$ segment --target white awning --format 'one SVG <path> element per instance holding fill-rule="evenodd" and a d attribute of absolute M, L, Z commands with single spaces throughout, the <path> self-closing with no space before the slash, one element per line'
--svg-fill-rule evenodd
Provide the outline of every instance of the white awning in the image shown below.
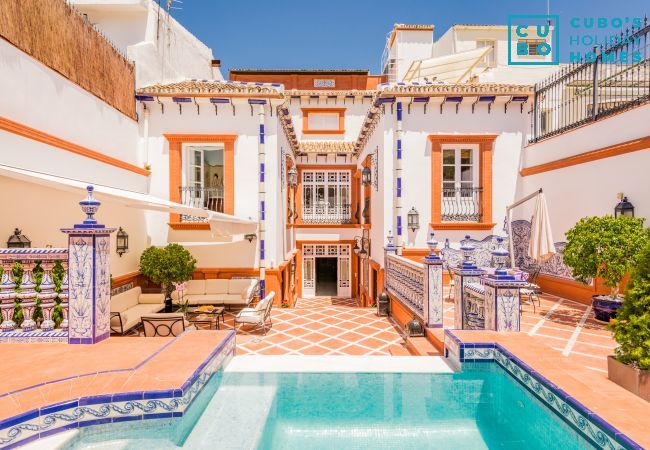
<path fill-rule="evenodd" d="M 239 232 L 246 232 L 250 230 L 254 230 L 257 225 L 255 221 L 199 208 L 184 205 L 148 194 L 130 191 L 37 172 L 4 165 L 0 165 L 0 176 L 11 178 L 59 190 L 73 192 L 85 191 L 89 184 L 93 184 L 95 196 L 101 201 L 102 199 L 120 204 L 127 207 L 180 214 L 201 218 L 205 218 L 210 225 L 213 234 L 225 235 L 234 234 L 220 229 L 220 225 L 224 223 L 242 225 L 237 227 Z"/>
<path fill-rule="evenodd" d="M 479 63 L 489 52 L 493 51 L 491 46 L 488 46 L 464 52 L 457 53 L 450 55 L 413 61 L 409 67 L 402 81 L 406 82 L 415 81 L 426 81 L 425 78 L 429 81 L 459 83 L 467 81 L 473 70 Z"/>

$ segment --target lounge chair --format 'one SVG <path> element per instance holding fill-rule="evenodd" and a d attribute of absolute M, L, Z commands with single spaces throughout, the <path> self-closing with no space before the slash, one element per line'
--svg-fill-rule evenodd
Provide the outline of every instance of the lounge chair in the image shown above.
<path fill-rule="evenodd" d="M 183 314 L 177 313 L 159 313 L 142 316 L 141 320 L 145 337 L 161 337 L 178 336 L 188 329 L 195 329 L 195 327 L 191 326 L 186 327 Z"/>
<path fill-rule="evenodd" d="M 267 331 L 266 327 L 266 323 L 268 320 L 272 327 L 271 315 L 271 311 L 273 304 L 275 293 L 271 292 L 263 299 L 256 304 L 254 308 L 245 308 L 240 311 L 235 318 L 235 323 L 240 325 L 249 324 L 259 325 L 263 327 L 264 335 Z"/>
<path fill-rule="evenodd" d="M 537 278 L 541 270 L 541 266 L 537 265 L 530 270 L 528 279 L 525 285 L 521 288 L 520 293 L 522 300 L 525 296 L 527 301 L 533 305 L 534 312 L 536 312 L 535 303 L 536 299 L 538 304 L 541 308 L 541 302 L 539 296 L 542 292 L 541 288 L 537 283 Z"/>

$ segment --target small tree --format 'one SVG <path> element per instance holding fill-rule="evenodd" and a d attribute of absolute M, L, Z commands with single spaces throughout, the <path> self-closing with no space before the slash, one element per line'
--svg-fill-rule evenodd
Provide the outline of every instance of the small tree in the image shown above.
<path fill-rule="evenodd" d="M 622 307 L 617 313 L 617 317 L 610 327 L 619 346 L 616 350 L 616 357 L 621 363 L 629 364 L 644 370 L 650 370 L 650 244 L 648 244 L 641 253 L 637 267 L 633 271 L 626 290 L 626 295 Z"/>
<path fill-rule="evenodd" d="M 156 283 L 162 284 L 166 298 L 169 298 L 174 289 L 173 283 L 180 283 L 189 280 L 195 269 L 196 260 L 192 256 L 185 248 L 178 244 L 170 244 L 163 248 L 157 247 L 148 247 L 142 254 L 140 260 L 140 272 Z"/>
<path fill-rule="evenodd" d="M 574 277 L 579 281 L 587 285 L 589 278 L 600 277 L 611 290 L 612 299 L 618 296 L 620 282 L 637 261 L 639 253 L 648 240 L 648 231 L 643 228 L 644 219 L 621 216 L 617 218 L 611 216 L 597 217 L 581 218 L 573 228 L 566 233 L 567 243 L 563 252 L 563 259 L 565 264 L 572 268 Z"/>

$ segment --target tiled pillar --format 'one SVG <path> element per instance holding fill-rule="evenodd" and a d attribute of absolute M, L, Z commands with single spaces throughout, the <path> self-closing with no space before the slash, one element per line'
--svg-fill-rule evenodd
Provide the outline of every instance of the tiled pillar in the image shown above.
<path fill-rule="evenodd" d="M 433 328 L 439 328 L 443 327 L 443 312 L 444 308 L 443 301 L 443 261 L 436 253 L 437 242 L 434 239 L 434 233 L 431 231 L 429 240 L 427 244 L 430 250 L 430 254 L 422 260 L 427 270 L 426 291 L 426 301 L 424 309 L 424 317 L 426 327 Z"/>
<path fill-rule="evenodd" d="M 265 273 L 265 216 L 266 212 L 265 207 L 265 113 L 264 108 L 265 100 L 258 101 L 263 103 L 257 103 L 259 106 L 259 135 L 258 152 L 259 174 L 259 217 L 258 222 L 259 252 L 260 263 L 259 261 L 260 279 L 260 300 L 266 296 Z"/>
<path fill-rule="evenodd" d="M 396 106 L 397 110 L 397 117 L 395 135 L 396 133 L 396 150 L 395 167 L 394 171 L 395 175 L 395 205 L 396 227 L 396 238 L 395 240 L 396 254 L 401 256 L 403 245 L 402 203 L 403 182 L 402 169 L 402 141 L 403 137 L 402 122 L 402 102 L 398 101 Z"/>
<path fill-rule="evenodd" d="M 497 275 L 484 278 L 485 294 L 484 306 L 485 310 L 485 329 L 496 331 L 520 331 L 520 290 L 524 282 L 515 280 L 513 276 L 500 276 Z"/>
<path fill-rule="evenodd" d="M 464 288 L 467 283 L 477 283 L 481 281 L 479 277 L 485 273 L 485 271 L 475 266 L 470 266 L 464 265 L 460 267 L 452 269 L 455 287 L 454 298 L 455 314 L 454 327 L 457 329 L 467 329 L 466 306 L 466 296 Z"/>
<path fill-rule="evenodd" d="M 68 279 L 69 283 L 68 298 L 68 343 L 73 344 L 93 344 L 108 338 L 110 334 L 110 233 L 114 232 L 116 228 L 107 228 L 96 221 L 93 217 L 101 203 L 93 198 L 93 186 L 87 186 L 88 197 L 80 202 L 81 208 L 88 216 L 81 224 L 77 224 L 72 227 L 60 230 L 68 236 L 68 247 L 69 251 L 68 268 Z"/>

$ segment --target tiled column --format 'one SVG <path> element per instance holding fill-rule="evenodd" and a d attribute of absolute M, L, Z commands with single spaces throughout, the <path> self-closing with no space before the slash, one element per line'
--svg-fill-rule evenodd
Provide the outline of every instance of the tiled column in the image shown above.
<path fill-rule="evenodd" d="M 88 197 L 79 203 L 87 218 L 80 224 L 76 224 L 73 228 L 61 229 L 68 237 L 69 259 L 68 275 L 69 279 L 68 316 L 69 327 L 68 340 L 69 344 L 93 344 L 108 338 L 110 334 L 110 233 L 114 232 L 116 228 L 107 228 L 96 221 L 93 217 L 101 203 L 93 198 L 93 186 L 87 186 Z"/>
<path fill-rule="evenodd" d="M 397 110 L 397 117 L 395 135 L 396 133 L 396 150 L 395 167 L 394 171 L 395 175 L 395 200 L 396 232 L 395 248 L 396 246 L 396 254 L 401 256 L 402 252 L 403 244 L 402 207 L 402 190 L 403 186 L 402 167 L 402 140 L 403 136 L 402 125 L 402 102 L 398 101 L 396 106 Z"/>
<path fill-rule="evenodd" d="M 481 281 L 479 277 L 486 272 L 478 267 L 472 262 L 472 254 L 475 249 L 471 244 L 470 236 L 468 234 L 462 242 L 461 250 L 465 259 L 460 267 L 452 269 L 455 287 L 454 297 L 455 311 L 455 329 L 464 329 L 468 328 L 466 313 L 466 302 L 465 285 L 468 283 L 477 283 Z"/>
<path fill-rule="evenodd" d="M 510 279 L 500 279 L 495 276 L 489 276 L 484 280 L 485 292 L 485 299 L 484 303 L 485 313 L 485 329 L 497 331 L 520 331 L 520 289 L 525 283 L 521 281 L 517 281 L 511 276 L 506 276 Z"/>
<path fill-rule="evenodd" d="M 436 253 L 436 248 L 438 243 L 434 240 L 434 233 L 431 231 L 429 240 L 427 244 L 430 250 L 430 254 L 422 260 L 427 269 L 426 294 L 426 301 L 424 309 L 424 313 L 425 325 L 430 328 L 439 328 L 443 327 L 443 312 L 444 308 L 443 301 L 443 261 Z"/>
<path fill-rule="evenodd" d="M 60 304 L 62 311 L 62 320 L 60 324 L 61 330 L 67 330 L 69 325 L 68 316 L 68 309 L 69 305 L 68 300 L 69 285 L 68 280 L 68 261 L 64 259 L 61 263 L 64 271 L 62 280 L 60 288 L 62 290 L 59 294 Z"/>
<path fill-rule="evenodd" d="M 258 152 L 259 174 L 259 211 L 258 228 L 260 251 L 259 257 L 260 259 L 259 265 L 260 275 L 260 299 L 264 298 L 266 294 L 265 277 L 265 189 L 265 113 L 264 108 L 265 100 L 260 100 L 259 107 L 259 135 Z"/>

